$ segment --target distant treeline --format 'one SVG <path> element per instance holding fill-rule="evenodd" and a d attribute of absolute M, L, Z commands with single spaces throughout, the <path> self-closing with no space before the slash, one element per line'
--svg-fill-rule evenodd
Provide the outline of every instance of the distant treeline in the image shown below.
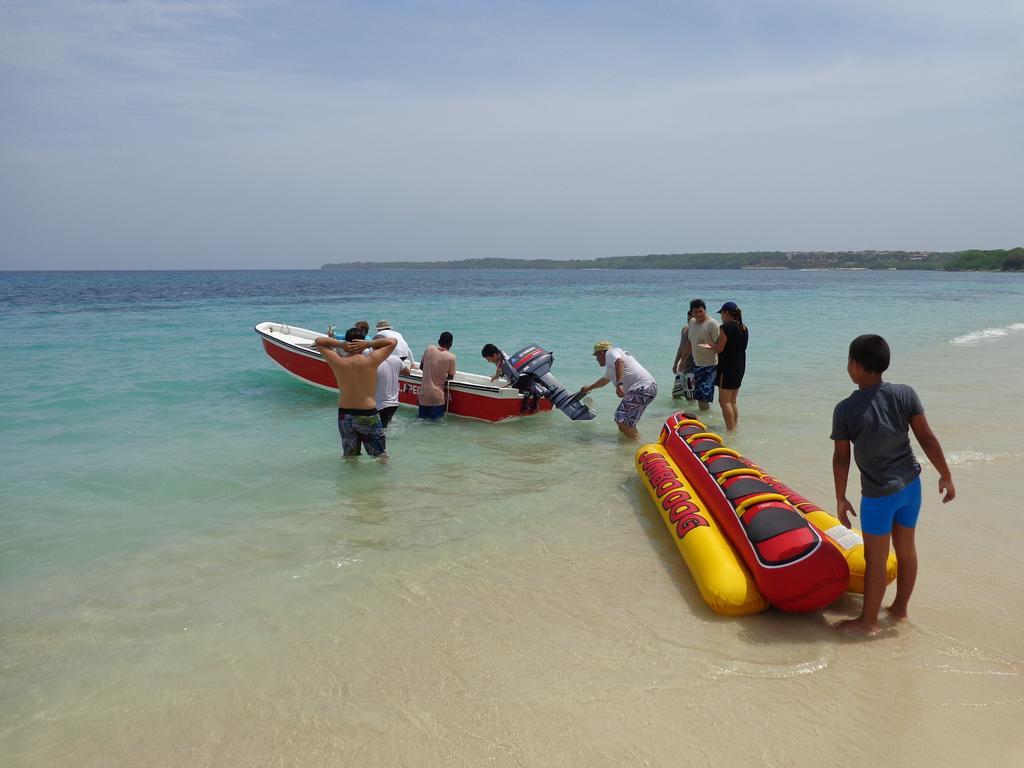
<path fill-rule="evenodd" d="M 452 261 L 411 261 L 389 262 L 356 261 L 324 264 L 321 269 L 336 270 L 364 268 L 387 269 L 724 269 L 876 269 L 968 271 L 1024 271 L 1024 246 L 1009 250 L 974 250 L 947 252 L 870 251 L 838 252 L 780 252 L 654 254 L 635 256 L 608 257 L 586 260 L 481 258 Z"/>
<path fill-rule="evenodd" d="M 1024 247 L 1017 247 L 1010 250 L 970 250 L 957 253 L 956 258 L 944 267 L 946 270 L 959 271 L 1024 271 Z"/>

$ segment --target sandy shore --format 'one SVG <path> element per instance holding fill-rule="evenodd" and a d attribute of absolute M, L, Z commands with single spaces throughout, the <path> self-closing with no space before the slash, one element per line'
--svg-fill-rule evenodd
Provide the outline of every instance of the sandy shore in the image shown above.
<path fill-rule="evenodd" d="M 65 701 L 76 703 L 8 732 L 16 764 L 60 764 L 71 753 L 77 765 L 398 765 L 605 766 L 774 765 L 1017 766 L 1024 751 L 1024 732 L 1014 726 L 1024 712 L 1024 668 L 1019 621 L 1024 605 L 1019 583 L 1022 540 L 1014 502 L 1024 491 L 1020 477 L 1007 482 L 1002 467 L 985 464 L 958 470 L 960 498 L 945 508 L 929 493 L 920 525 L 921 576 L 909 623 L 889 626 L 873 641 L 848 639 L 829 624 L 858 610 L 859 597 L 847 596 L 823 614 L 796 616 L 773 612 L 741 619 L 717 618 L 703 603 L 653 507 L 628 483 L 621 489 L 623 505 L 590 517 L 585 542 L 571 525 L 545 527 L 513 553 L 494 543 L 455 561 L 410 558 L 389 576 L 343 577 L 328 567 L 295 578 L 296 602 L 290 606 L 257 598 L 243 612 L 218 604 L 216 594 L 188 610 L 190 626 L 169 625 L 160 639 L 168 664 L 150 654 L 120 666 L 116 678 L 93 679 L 80 671 L 65 681 Z M 87 637 L 54 631 L 44 644 L 48 655 L 104 656 L 125 643 L 124 630 L 95 616 Z"/>

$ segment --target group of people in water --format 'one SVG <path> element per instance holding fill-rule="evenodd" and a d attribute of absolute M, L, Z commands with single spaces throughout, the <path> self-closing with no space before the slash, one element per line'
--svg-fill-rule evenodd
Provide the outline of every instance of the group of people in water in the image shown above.
<path fill-rule="evenodd" d="M 447 402 L 446 383 L 456 375 L 456 356 L 450 351 L 454 338 L 448 330 L 441 334 L 436 344 L 427 346 L 418 364 L 406 340 L 387 320 L 378 320 L 374 338 L 368 341 L 369 323 L 362 319 L 346 331 L 342 340 L 330 335 L 316 338 L 314 343 L 334 373 L 339 390 L 338 425 L 344 457 L 358 457 L 364 447 L 368 454 L 384 462 L 387 458 L 385 432 L 399 404 L 400 377 L 410 372 L 415 365 L 422 373 L 419 395 L 419 417 L 434 420 L 444 417 Z"/>
<path fill-rule="evenodd" d="M 886 566 L 891 538 L 897 554 L 897 593 L 887 612 L 896 619 L 904 619 L 917 576 L 917 556 L 914 535 L 922 500 L 919 465 L 909 442 L 911 430 L 939 476 L 938 488 L 945 504 L 957 494 L 941 446 L 929 425 L 920 399 L 912 387 L 881 381 L 890 363 L 890 347 L 880 335 L 858 336 L 849 346 L 847 373 L 858 389 L 835 407 L 832 420 L 833 470 L 838 518 L 848 529 L 856 512 L 846 495 L 852 453 L 861 475 L 860 513 L 866 565 L 862 613 L 840 626 L 869 634 L 878 632 L 878 617 L 886 586 Z M 374 338 L 368 341 L 369 323 L 358 321 L 341 340 L 326 335 L 314 341 L 334 373 L 339 389 L 338 425 L 345 457 L 358 456 L 362 449 L 384 461 L 387 457 L 385 430 L 398 406 L 399 377 L 417 365 L 423 371 L 419 397 L 419 417 L 436 420 L 445 414 L 446 384 L 456 373 L 452 334 L 446 331 L 425 350 L 418 364 L 404 338 L 385 320 L 378 321 Z M 672 370 L 676 377 L 673 395 L 696 401 L 701 411 L 710 408 L 716 386 L 727 429 L 734 430 L 740 417 L 736 399 L 745 374 L 745 355 L 749 334 L 737 303 L 728 301 L 720 307 L 721 324 L 709 316 L 701 298 L 690 302 L 687 325 L 682 328 Z M 593 356 L 604 371 L 601 377 L 580 389 L 581 395 L 613 382 L 620 401 L 613 418 L 624 437 L 638 439 L 637 423 L 659 391 L 654 377 L 628 352 L 603 339 L 593 346 Z M 507 356 L 494 344 L 485 344 L 480 355 L 496 367 L 492 379 L 512 378 Z"/>
<path fill-rule="evenodd" d="M 339 388 L 339 428 L 344 456 L 359 456 L 363 448 L 370 455 L 386 461 L 386 430 L 399 404 L 400 377 L 419 367 L 421 379 L 418 395 L 418 417 L 435 421 L 445 415 L 447 404 L 447 382 L 456 376 L 456 355 L 452 352 L 453 336 L 448 330 L 441 333 L 436 344 L 427 347 L 418 363 L 406 339 L 385 320 L 378 320 L 373 338 L 369 340 L 370 322 L 359 319 L 339 340 L 331 333 L 314 341 L 335 375 Z M 704 300 L 696 299 L 690 302 L 687 325 L 682 328 L 672 371 L 676 378 L 673 395 L 697 402 L 701 411 L 710 408 L 716 386 L 727 430 L 735 429 L 739 416 L 736 398 L 744 375 L 748 332 L 736 302 L 725 302 L 719 311 L 721 324 L 709 315 Z M 613 418 L 622 436 L 632 440 L 639 440 L 638 423 L 646 408 L 658 394 L 656 379 L 630 352 L 602 339 L 593 346 L 593 355 L 605 374 L 580 390 L 581 396 L 613 382 L 620 401 Z M 496 367 L 491 380 L 515 380 L 505 353 L 489 342 L 481 351 L 481 356 Z"/>
<path fill-rule="evenodd" d="M 720 404 L 727 430 L 735 430 L 739 416 L 737 397 L 744 376 L 749 332 L 743 321 L 741 308 L 734 302 L 726 301 L 719 310 L 721 323 L 709 315 L 704 300 L 697 298 L 690 302 L 686 325 L 681 329 L 680 340 L 672 367 L 675 378 L 672 394 L 674 398 L 684 397 L 689 401 L 696 401 L 700 410 L 708 410 L 718 387 Z M 644 411 L 657 395 L 657 384 L 654 377 L 627 351 L 613 345 L 611 341 L 601 340 L 594 345 L 593 353 L 598 364 L 606 369 L 604 375 L 592 384 L 582 387 L 580 392 L 584 394 L 613 382 L 621 402 L 615 412 L 614 419 L 622 435 L 632 440 L 639 440 L 637 425 Z"/>
<path fill-rule="evenodd" d="M 339 428 L 344 456 L 359 456 L 363 448 L 370 455 L 386 461 L 386 430 L 399 404 L 400 377 L 419 367 L 422 375 L 418 396 L 418 417 L 435 421 L 445 415 L 447 403 L 446 383 L 456 376 L 456 355 L 452 352 L 453 336 L 448 330 L 440 334 L 437 343 L 427 347 L 418 363 L 406 339 L 385 320 L 378 320 L 372 340 L 368 321 L 359 320 L 338 340 L 330 334 L 314 341 L 335 375 L 339 388 Z M 736 398 L 744 375 L 748 332 L 736 302 L 725 302 L 719 311 L 721 324 L 708 314 L 704 300 L 691 300 L 686 325 L 682 329 L 672 371 L 677 380 L 672 395 L 696 402 L 702 411 L 710 408 L 716 386 L 727 430 L 735 429 L 739 416 Z M 579 391 L 582 395 L 613 382 L 620 401 L 613 418 L 621 434 L 632 440 L 639 440 L 638 422 L 659 391 L 654 376 L 628 351 L 605 339 L 594 344 L 593 355 L 605 374 Z M 506 354 L 490 342 L 481 349 L 481 356 L 496 367 L 490 380 L 515 379 Z"/>

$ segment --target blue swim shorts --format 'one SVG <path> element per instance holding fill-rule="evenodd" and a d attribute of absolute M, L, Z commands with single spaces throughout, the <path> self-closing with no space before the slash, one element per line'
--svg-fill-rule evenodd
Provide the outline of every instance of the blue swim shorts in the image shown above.
<path fill-rule="evenodd" d="M 713 402 L 717 367 L 716 365 L 696 367 L 694 371 L 695 385 L 694 398 L 700 402 Z"/>
<path fill-rule="evenodd" d="M 438 420 L 444 417 L 447 409 L 445 404 L 433 406 L 423 405 L 422 404 L 418 406 L 418 418 L 432 420 Z"/>
<path fill-rule="evenodd" d="M 919 477 L 896 493 L 883 497 L 862 497 L 860 512 L 862 533 L 874 535 L 890 535 L 894 525 L 910 528 L 915 528 L 922 502 L 921 482 Z"/>

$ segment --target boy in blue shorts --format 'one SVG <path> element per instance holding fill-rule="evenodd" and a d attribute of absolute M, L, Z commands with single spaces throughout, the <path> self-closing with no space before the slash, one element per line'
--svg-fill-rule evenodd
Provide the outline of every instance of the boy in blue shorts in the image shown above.
<path fill-rule="evenodd" d="M 839 519 L 844 526 L 851 528 L 850 515 L 857 515 L 846 496 L 850 462 L 850 444 L 861 475 L 861 526 L 866 564 L 863 606 L 861 617 L 841 622 L 839 627 L 873 635 L 878 632 L 878 615 L 886 587 L 885 575 L 891 536 L 898 562 L 896 597 L 887 610 L 897 621 L 907 618 L 907 606 L 918 574 L 914 532 L 921 504 L 920 466 L 910 445 L 909 430 L 913 432 L 923 451 L 939 474 L 938 488 L 945 504 L 955 498 L 955 488 L 939 442 L 928 424 L 921 401 L 912 386 L 882 382 L 882 374 L 890 364 L 890 349 L 885 340 L 879 335 L 861 335 L 850 343 L 847 372 L 858 389 L 834 408 L 831 438 L 834 442 L 833 469 Z"/>

